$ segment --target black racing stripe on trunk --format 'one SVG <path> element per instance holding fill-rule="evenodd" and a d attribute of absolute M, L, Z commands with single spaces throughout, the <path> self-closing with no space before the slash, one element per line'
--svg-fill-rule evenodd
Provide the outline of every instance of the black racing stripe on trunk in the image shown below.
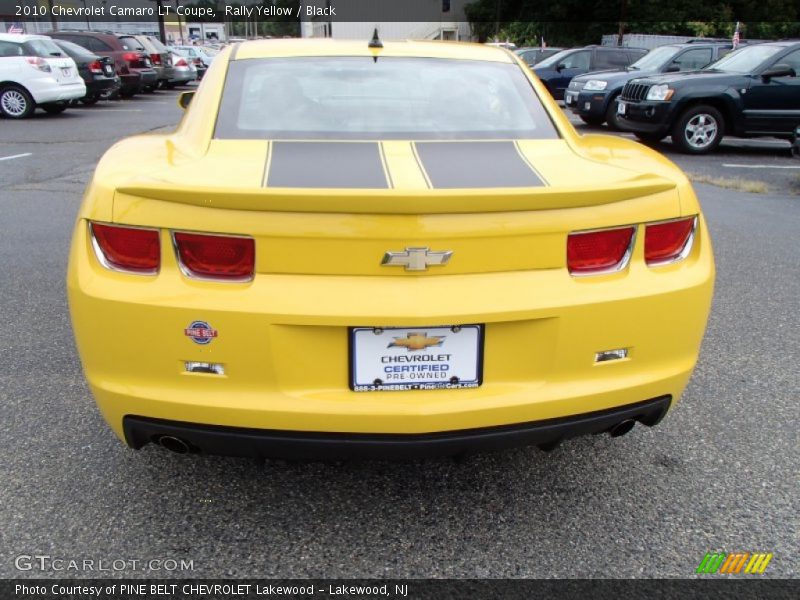
<path fill-rule="evenodd" d="M 433 188 L 487 188 L 536 187 L 546 185 L 521 156 L 513 142 L 470 142 L 417 142 L 415 146 L 423 167 L 429 178 Z"/>
<path fill-rule="evenodd" d="M 389 187 L 380 154 L 379 144 L 371 142 L 307 142 L 277 141 L 272 143 L 272 149 L 266 185 L 270 187 L 305 188 L 352 188 L 385 189 Z"/>

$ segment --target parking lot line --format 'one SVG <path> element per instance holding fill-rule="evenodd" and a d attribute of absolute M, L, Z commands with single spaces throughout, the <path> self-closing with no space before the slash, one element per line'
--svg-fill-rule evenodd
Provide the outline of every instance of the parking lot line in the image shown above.
<path fill-rule="evenodd" d="M 23 154 L 12 155 L 4 157 L 0 157 L 0 161 L 12 160 L 14 159 L 26 157 L 32 155 L 32 153 L 21 153 Z"/>
<path fill-rule="evenodd" d="M 142 109 L 118 109 L 96 108 L 92 108 L 90 109 L 85 109 L 94 112 L 142 112 Z"/>
<path fill-rule="evenodd" d="M 764 169 L 800 169 L 800 165 L 759 165 L 724 163 L 721 166 L 729 168 L 741 168 Z"/>

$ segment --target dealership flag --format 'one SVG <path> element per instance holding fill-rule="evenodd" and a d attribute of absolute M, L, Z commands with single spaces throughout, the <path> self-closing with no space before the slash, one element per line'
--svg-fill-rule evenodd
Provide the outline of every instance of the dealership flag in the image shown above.
<path fill-rule="evenodd" d="M 21 34 L 25 32 L 21 23 L 13 23 L 8 26 L 8 31 L 6 31 L 10 34 Z"/>
<path fill-rule="evenodd" d="M 740 42 L 740 22 L 737 21 L 734 33 L 733 35 L 732 44 L 734 50 L 737 48 Z"/>

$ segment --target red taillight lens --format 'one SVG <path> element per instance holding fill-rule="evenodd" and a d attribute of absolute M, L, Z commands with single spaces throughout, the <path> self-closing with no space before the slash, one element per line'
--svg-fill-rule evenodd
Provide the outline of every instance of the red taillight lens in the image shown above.
<path fill-rule="evenodd" d="M 567 261 L 569 272 L 573 274 L 595 274 L 617 270 L 624 267 L 635 229 L 629 227 L 587 232 L 570 233 L 567 242 Z"/>
<path fill-rule="evenodd" d="M 189 65 L 188 64 L 184 58 L 179 58 L 175 64 L 175 66 L 183 67 L 187 67 Z"/>
<path fill-rule="evenodd" d="M 690 238 L 695 229 L 696 217 L 646 225 L 645 238 L 645 259 L 648 265 L 655 265 L 673 261 L 679 258 L 687 247 Z"/>
<path fill-rule="evenodd" d="M 123 59 L 128 62 L 134 64 L 132 63 L 137 63 L 140 59 L 140 55 L 134 52 L 128 52 L 123 54 Z"/>
<path fill-rule="evenodd" d="M 187 274 L 194 277 L 235 281 L 245 281 L 253 278 L 255 262 L 255 244 L 252 238 L 222 236 L 175 232 L 173 236 L 181 264 Z"/>
<path fill-rule="evenodd" d="M 33 67 L 41 71 L 46 72 L 51 72 L 51 67 L 43 58 L 39 57 L 26 57 L 26 61 Z"/>
<path fill-rule="evenodd" d="M 160 261 L 160 243 L 158 230 L 124 227 L 92 223 L 91 229 L 98 256 L 103 264 L 109 268 L 143 274 L 154 274 L 158 272 Z"/>
<path fill-rule="evenodd" d="M 88 65 L 89 70 L 93 73 L 103 73 L 103 69 L 102 64 L 98 61 L 94 61 Z"/>
<path fill-rule="evenodd" d="M 160 65 L 161 63 L 161 58 L 160 54 L 156 53 L 151 53 L 150 56 L 152 63 L 156 65 Z"/>

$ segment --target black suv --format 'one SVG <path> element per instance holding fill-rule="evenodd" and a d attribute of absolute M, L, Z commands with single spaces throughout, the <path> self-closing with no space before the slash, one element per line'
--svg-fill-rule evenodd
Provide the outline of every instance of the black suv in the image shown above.
<path fill-rule="evenodd" d="M 610 129 L 618 129 L 617 116 L 617 99 L 626 83 L 632 79 L 656 74 L 698 70 L 723 56 L 732 50 L 732 42 L 728 40 L 708 40 L 698 39 L 683 44 L 667 45 L 655 48 L 630 66 L 623 69 L 589 73 L 573 78 L 569 85 L 564 97 L 565 105 L 588 124 L 598 126 L 607 121 Z"/>
<path fill-rule="evenodd" d="M 750 45 L 731 53 L 700 71 L 633 79 L 624 86 L 618 105 L 618 122 L 622 129 L 631 131 L 644 141 L 657 141 L 670 134 L 674 145 L 686 153 L 701 154 L 716 149 L 724 135 L 743 137 L 771 136 L 790 139 L 800 120 L 800 40 Z"/>
<path fill-rule="evenodd" d="M 618 69 L 629 65 L 636 61 L 646 54 L 647 50 L 634 48 L 610 46 L 586 46 L 586 47 L 564 50 L 539 62 L 532 69 L 548 89 L 555 99 L 559 100 L 564 98 L 564 93 L 573 77 L 593 71 L 608 69 Z"/>

